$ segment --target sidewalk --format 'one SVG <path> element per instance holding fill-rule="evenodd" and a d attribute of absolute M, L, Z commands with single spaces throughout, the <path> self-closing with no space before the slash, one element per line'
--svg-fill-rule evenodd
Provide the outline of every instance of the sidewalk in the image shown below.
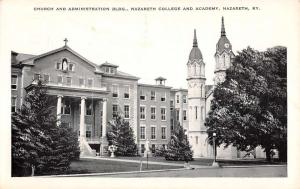
<path fill-rule="evenodd" d="M 99 157 L 81 157 L 81 159 L 89 159 L 102 160 L 113 161 L 126 162 L 137 163 L 141 163 L 141 160 L 137 160 L 121 159 L 115 158 Z M 161 162 L 155 161 L 148 161 L 148 164 L 165 165 L 172 166 L 176 166 L 176 167 L 180 166 L 184 167 L 184 164 L 178 163 Z M 211 166 L 197 165 L 190 165 L 191 168 L 211 168 Z M 143 158 L 142 162 L 144 166 L 147 162 L 144 158 Z"/>

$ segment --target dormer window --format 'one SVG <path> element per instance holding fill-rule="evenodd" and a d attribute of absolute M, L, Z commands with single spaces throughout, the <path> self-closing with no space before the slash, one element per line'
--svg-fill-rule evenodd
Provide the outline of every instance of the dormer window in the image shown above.
<path fill-rule="evenodd" d="M 109 73 L 109 67 L 105 67 L 105 72 L 108 73 Z"/>

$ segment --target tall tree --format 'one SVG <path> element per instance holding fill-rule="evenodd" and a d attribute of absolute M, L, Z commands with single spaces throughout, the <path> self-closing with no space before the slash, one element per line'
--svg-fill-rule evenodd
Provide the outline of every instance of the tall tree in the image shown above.
<path fill-rule="evenodd" d="M 50 172 L 52 165 L 48 162 L 54 158 L 57 160 L 53 166 L 57 168 L 65 166 L 64 162 L 69 161 L 79 155 L 79 150 L 77 138 L 77 135 L 73 135 L 71 130 L 65 130 L 67 128 L 57 127 L 56 123 L 57 123 L 56 117 L 53 111 L 53 105 L 54 103 L 52 99 L 47 93 L 47 89 L 45 85 L 43 85 L 41 81 L 38 81 L 37 85 L 33 85 L 29 88 L 24 100 L 24 103 L 20 110 L 12 114 L 12 176 L 29 176 L 35 170 L 35 174 L 54 174 L 59 172 Z M 55 153 L 55 149 L 60 149 L 60 154 L 68 154 L 68 158 L 61 157 L 57 157 Z"/>
<path fill-rule="evenodd" d="M 214 91 L 214 98 L 211 104 L 211 110 L 206 121 L 207 131 L 211 140 L 213 131 L 217 133 L 217 143 L 236 146 L 240 150 L 244 150 L 249 151 L 260 145 L 265 148 L 267 159 L 270 160 L 270 154 L 273 149 L 279 150 L 281 160 L 286 161 L 287 131 L 287 102 L 286 73 L 286 47 L 275 47 L 263 52 L 259 52 L 249 47 L 238 53 L 232 63 L 232 66 L 226 72 L 226 81 L 217 85 Z"/>
<path fill-rule="evenodd" d="M 121 156 L 133 156 L 137 155 L 137 145 L 135 144 L 135 140 L 133 131 L 128 121 L 124 120 L 124 119 L 121 114 L 117 114 L 115 118 L 109 122 L 108 127 L 107 140 L 108 138 L 109 145 L 115 145 L 117 148 L 115 152 L 116 155 Z"/>
<path fill-rule="evenodd" d="M 167 143 L 167 148 L 165 152 L 165 159 L 167 160 L 184 161 L 188 162 L 193 160 L 193 153 L 190 145 L 186 135 L 185 134 L 183 127 L 180 125 L 178 125 L 173 131 L 171 135 L 171 138 L 168 144 Z"/>

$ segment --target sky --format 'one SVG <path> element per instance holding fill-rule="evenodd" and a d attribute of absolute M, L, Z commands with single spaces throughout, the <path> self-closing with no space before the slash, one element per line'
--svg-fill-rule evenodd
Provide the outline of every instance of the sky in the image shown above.
<path fill-rule="evenodd" d="M 221 4 L 207 1 L 196 1 L 190 4 L 183 3 L 161 4 L 134 3 L 128 4 L 113 2 L 108 4 L 92 1 L 88 4 L 76 4 L 68 2 L 52 4 L 33 3 L 16 6 L 16 4 L 7 5 L 8 9 L 3 10 L 10 18 L 5 26 L 5 31 L 8 37 L 3 40 L 9 40 L 9 49 L 18 52 L 38 55 L 60 47 L 64 45 L 64 37 L 69 39 L 68 45 L 74 50 L 89 60 L 97 64 L 108 62 L 118 65 L 120 70 L 141 78 L 140 83 L 154 84 L 154 79 L 160 76 L 167 78 L 166 85 L 176 88 L 187 88 L 186 73 L 186 65 L 193 41 L 193 29 L 197 30 L 198 45 L 203 55 L 203 59 L 206 64 L 206 84 L 213 84 L 215 64 L 214 55 L 216 48 L 216 44 L 220 36 L 221 24 L 221 17 L 224 16 L 226 32 L 228 38 L 232 44 L 234 53 L 250 46 L 256 49 L 261 50 L 278 45 L 286 46 L 288 42 L 285 35 L 288 22 L 278 11 L 282 9 L 281 4 L 255 4 L 250 2 L 226 4 L 225 6 L 246 6 L 250 7 L 257 6 L 259 10 L 243 11 L 239 10 L 224 11 Z M 194 11 L 182 11 L 106 11 L 100 12 L 86 11 L 34 11 L 34 7 L 67 7 L 87 7 L 124 7 L 130 10 L 131 7 L 182 7 L 193 7 Z M 217 11 L 196 11 L 194 7 L 210 7 L 217 6 L 221 9 Z"/>

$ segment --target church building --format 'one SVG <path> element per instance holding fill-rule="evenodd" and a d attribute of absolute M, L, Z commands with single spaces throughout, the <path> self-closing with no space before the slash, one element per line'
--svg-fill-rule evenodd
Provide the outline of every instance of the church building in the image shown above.
<path fill-rule="evenodd" d="M 140 154 L 144 153 L 146 141 L 149 141 L 152 152 L 161 147 L 165 147 L 170 140 L 171 132 L 179 122 L 184 128 L 194 153 L 194 158 L 213 158 L 212 146 L 208 144 L 205 124 L 205 119 L 210 109 L 210 103 L 213 97 L 214 85 L 206 85 L 205 67 L 206 63 L 198 46 L 196 30 L 194 30 L 193 46 L 188 58 L 187 67 L 187 77 L 188 89 L 176 89 L 166 85 L 166 78 L 158 77 L 153 84 L 138 83 L 139 78 L 130 74 L 120 71 L 119 66 L 106 61 L 99 65 L 90 61 L 69 47 L 66 39 L 64 45 L 60 48 L 38 55 L 25 54 L 11 51 L 11 111 L 15 112 L 21 107 L 27 89 L 36 84 L 36 80 L 41 80 L 48 86 L 48 93 L 54 101 L 55 112 L 60 124 L 71 128 L 78 133 L 80 141 L 81 156 L 106 155 L 108 145 L 106 137 L 108 122 L 114 118 L 117 113 L 121 113 L 124 119 L 128 121 L 133 129 L 136 143 Z M 216 84 L 225 80 L 226 69 L 231 66 L 231 61 L 234 57 L 231 44 L 226 35 L 223 16 L 222 18 L 221 35 L 216 47 L 215 60 L 214 83 Z M 225 149 L 221 146 L 218 150 L 218 158 L 232 159 L 243 157 L 243 153 L 230 146 Z M 259 149 L 255 157 L 265 156 Z"/>

